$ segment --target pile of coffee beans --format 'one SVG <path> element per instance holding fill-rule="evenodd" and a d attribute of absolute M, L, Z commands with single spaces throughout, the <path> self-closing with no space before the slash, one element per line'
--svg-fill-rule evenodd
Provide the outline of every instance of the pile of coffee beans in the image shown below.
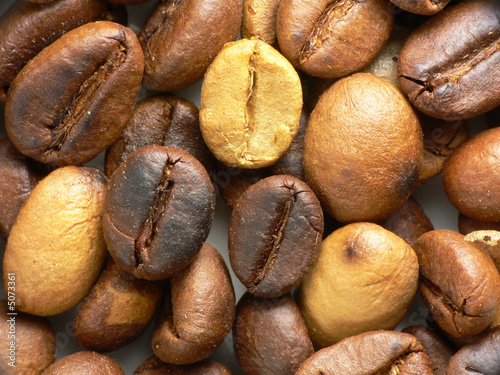
<path fill-rule="evenodd" d="M 10 0 L 0 4 L 0 240 L 2 257 L 3 297 L 0 302 L 0 373 L 8 375 L 105 374 L 113 375 L 208 374 L 276 375 L 385 374 L 500 374 L 500 0 Z M 446 204 L 453 223 L 434 220 Z"/>

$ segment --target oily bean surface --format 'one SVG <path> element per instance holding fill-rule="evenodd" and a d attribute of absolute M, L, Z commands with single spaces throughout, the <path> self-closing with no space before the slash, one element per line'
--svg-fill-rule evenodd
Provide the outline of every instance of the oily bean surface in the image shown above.
<path fill-rule="evenodd" d="M 5 102 L 8 89 L 11 82 L 24 65 L 44 48 L 67 32 L 86 23 L 99 20 L 111 20 L 122 23 L 126 23 L 127 16 L 125 8 L 112 8 L 103 1 L 97 0 L 61 0 L 53 1 L 49 4 L 40 5 L 24 0 L 19 0 L 12 5 L 7 12 L 2 15 L 0 21 L 0 102 Z M 50 1 L 37 1 L 41 3 Z"/>
<path fill-rule="evenodd" d="M 133 30 L 116 23 L 107 21 L 98 21 L 85 24 L 65 34 L 33 58 L 14 79 L 7 95 L 5 114 L 7 134 L 16 147 L 24 154 L 45 163 L 59 165 L 81 165 L 91 160 L 110 145 L 119 135 L 131 114 L 139 89 L 142 78 L 143 64 L 143 54 Z"/>
<path fill-rule="evenodd" d="M 142 147 L 149 145 L 156 145 L 180 148 L 188 152 L 201 162 L 209 174 L 212 170 L 213 158 L 204 142 L 199 125 L 198 114 L 198 108 L 192 103 L 172 95 L 159 95 L 147 98 L 137 103 L 131 117 L 125 126 L 121 135 L 106 151 L 105 172 L 108 177 L 113 173 L 129 154 Z"/>
<path fill-rule="evenodd" d="M 187 86 L 202 78 L 207 68 L 225 43 L 235 40 L 239 33 L 242 17 L 242 0 L 227 0 L 223 2 L 216 0 L 168 0 L 160 3 L 144 26 L 139 35 L 139 39 L 145 55 L 144 85 L 148 88 L 160 91 L 170 91 L 179 89 Z"/>
<path fill-rule="evenodd" d="M 233 327 L 234 352 L 240 366 L 246 375 L 259 375 L 288 374 L 293 375 L 304 361 L 313 354 L 314 349 L 299 309 L 291 295 L 286 294 L 278 298 L 268 299 L 257 298 L 247 291 L 237 304 L 236 317 Z"/>
<path fill-rule="evenodd" d="M 189 365 L 177 365 L 164 363 L 160 359 L 153 355 L 153 356 L 144 361 L 135 371 L 133 375 L 231 375 L 232 373 L 230 369 L 221 363 L 211 360 L 205 360 Z"/>
<path fill-rule="evenodd" d="M 323 216 L 320 204 L 311 189 L 302 181 L 288 176 L 277 175 L 261 180 L 247 189 L 241 196 L 231 214 L 228 243 L 229 255 L 232 268 L 236 275 L 250 292 L 264 298 L 276 297 L 287 293 L 300 282 L 316 260 L 319 253 L 323 231 Z"/>
<path fill-rule="evenodd" d="M 322 0 L 314 2 L 297 0 L 282 0 L 278 13 L 277 37 L 281 51 L 291 62 L 295 67 L 310 75 L 325 78 L 335 78 L 345 76 L 361 69 L 365 66 L 375 57 L 389 37 L 394 21 L 393 13 L 385 0 L 342 0 L 338 1 Z"/>
<path fill-rule="evenodd" d="M 198 160 L 188 153 L 179 149 L 160 146 L 145 146 L 130 154 L 111 177 L 106 197 L 103 221 L 104 233 L 111 255 L 120 266 L 137 277 L 153 280 L 168 278 L 178 272 L 191 262 L 207 237 L 214 217 L 215 199 L 215 191 L 207 172 Z"/>
<path fill-rule="evenodd" d="M 455 337 L 465 337 L 479 333 L 490 326 L 500 311 L 500 296 L 498 292 L 500 285 L 500 275 L 491 258 L 481 249 L 472 243 L 465 241 L 462 234 L 448 230 L 441 229 L 428 232 L 421 236 L 413 246 L 418 256 L 421 276 L 419 285 L 419 289 L 424 301 L 436 322 L 443 330 Z"/>
<path fill-rule="evenodd" d="M 223 258 L 214 247 L 206 242 L 191 264 L 170 279 L 170 287 L 165 298 L 161 316 L 157 322 L 152 341 L 153 351 L 162 361 L 173 364 L 190 364 L 203 360 L 213 353 L 224 340 L 231 329 L 235 315 L 235 295 L 230 275 Z"/>
<path fill-rule="evenodd" d="M 474 0 L 448 7 L 418 28 L 407 40 L 400 56 L 399 74 L 402 88 L 416 108 L 430 116 L 448 120 L 470 118 L 491 110 L 500 104 L 500 75 L 497 70 L 500 63 L 500 3 L 494 0 Z"/>
<path fill-rule="evenodd" d="M 371 331 L 349 337 L 336 344 L 320 350 L 306 360 L 297 371 L 296 375 L 339 374 L 364 375 L 369 374 L 394 374 L 409 375 L 413 374 L 428 375 L 433 374 L 428 358 L 423 351 L 423 347 L 413 335 L 394 331 Z"/>
<path fill-rule="evenodd" d="M 107 355 L 92 351 L 81 351 L 63 357 L 47 368 L 43 375 L 60 375 L 64 374 L 73 375 L 73 374 L 78 375 L 82 374 L 89 375 L 125 375 L 125 373 L 119 364 L 111 357 Z"/>

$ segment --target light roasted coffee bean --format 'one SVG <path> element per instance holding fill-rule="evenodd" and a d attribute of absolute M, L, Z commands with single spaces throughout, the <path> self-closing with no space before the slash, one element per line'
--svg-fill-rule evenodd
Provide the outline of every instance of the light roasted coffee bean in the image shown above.
<path fill-rule="evenodd" d="M 466 241 L 471 242 L 479 246 L 491 257 L 500 273 L 500 227 L 495 230 L 478 230 L 467 233 L 464 238 Z M 497 228 L 500 224 L 498 223 L 494 223 L 498 225 Z"/>
<path fill-rule="evenodd" d="M 152 356 L 146 360 L 138 367 L 134 373 L 134 375 L 233 375 L 230 369 L 221 363 L 211 360 L 204 360 L 191 365 L 174 365 L 165 363 L 155 356 Z"/>
<path fill-rule="evenodd" d="M 215 200 L 215 191 L 207 172 L 198 160 L 188 153 L 179 149 L 160 146 L 145 146 L 130 154 L 110 178 L 105 203 L 105 213 L 103 219 L 104 235 L 111 255 L 118 265 L 137 277 L 152 280 L 164 279 L 172 276 L 188 265 L 201 248 L 209 233 L 214 216 Z"/>
<path fill-rule="evenodd" d="M 58 360 L 45 371 L 42 375 L 78 375 L 82 374 L 89 375 L 125 375 L 125 373 L 119 364 L 110 356 L 96 352 L 90 351 L 81 351 L 66 356 Z"/>
<path fill-rule="evenodd" d="M 279 6 L 282 0 L 243 0 L 243 15 L 241 33 L 243 38 L 247 38 L 256 37 L 271 45 L 275 45 L 277 37 L 276 35 L 277 17 Z"/>
<path fill-rule="evenodd" d="M 131 29 L 113 22 L 99 21 L 83 25 L 65 34 L 33 58 L 21 71 L 12 82 L 7 97 L 5 112 L 6 127 L 9 138 L 20 151 L 28 156 L 45 163 L 57 165 L 81 165 L 91 160 L 115 141 L 132 112 L 142 79 L 143 63 L 143 55 L 136 36 Z"/>

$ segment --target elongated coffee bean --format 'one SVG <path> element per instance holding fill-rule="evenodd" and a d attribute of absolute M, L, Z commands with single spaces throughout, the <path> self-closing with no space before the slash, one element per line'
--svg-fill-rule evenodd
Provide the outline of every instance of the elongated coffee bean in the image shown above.
<path fill-rule="evenodd" d="M 141 84 L 143 67 L 143 55 L 136 36 L 131 29 L 113 22 L 105 21 L 98 21 L 83 25 L 69 32 L 41 52 L 26 65 L 13 81 L 7 96 L 5 115 L 7 133 L 14 145 L 24 154 L 45 163 L 59 165 L 78 165 L 86 163 L 106 148 L 118 137 L 131 114 Z"/>
<path fill-rule="evenodd" d="M 120 266 L 139 278 L 154 280 L 167 278 L 178 272 L 191 262 L 200 249 L 208 235 L 214 215 L 215 191 L 208 174 L 200 162 L 188 153 L 179 149 L 160 146 L 145 146 L 130 154 L 111 177 L 105 201 L 105 214 L 103 218 L 104 235 L 112 256 Z"/>

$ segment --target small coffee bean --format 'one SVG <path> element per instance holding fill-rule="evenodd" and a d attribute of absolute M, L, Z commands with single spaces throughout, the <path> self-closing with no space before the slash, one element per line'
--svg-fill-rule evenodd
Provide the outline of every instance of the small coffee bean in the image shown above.
<path fill-rule="evenodd" d="M 372 331 L 349 337 L 336 344 L 318 351 L 303 363 L 296 375 L 339 374 L 362 375 L 370 374 L 429 375 L 433 374 L 428 358 L 421 345 L 413 335 L 394 331 Z"/>
<path fill-rule="evenodd" d="M 165 299 L 162 313 L 158 321 L 153 335 L 152 344 L 153 351 L 162 361 L 173 364 L 191 364 L 204 359 L 214 352 L 223 341 L 231 329 L 235 315 L 235 295 L 228 269 L 222 257 L 215 248 L 206 242 L 191 264 L 170 279 L 170 289 Z"/>
<path fill-rule="evenodd" d="M 314 348 L 308 336 L 307 329 L 297 306 L 290 294 L 286 294 L 281 297 L 272 299 L 264 299 L 258 298 L 247 292 L 242 297 L 237 304 L 236 317 L 233 328 L 234 350 L 236 358 L 245 375 L 254 375 L 295 374 L 301 364 L 314 353 Z"/>
<path fill-rule="evenodd" d="M 353 0 L 330 1 L 324 0 L 314 2 L 297 0 L 282 0 L 278 13 L 277 36 L 280 49 L 285 57 L 297 68 L 310 75 L 325 78 L 335 78 L 345 76 L 363 68 L 375 57 L 389 37 L 394 20 L 394 15 L 386 0 L 367 0 L 363 1 Z"/>
<path fill-rule="evenodd" d="M 391 0 L 392 3 L 398 7 L 412 13 L 424 15 L 432 15 L 442 10 L 451 0 Z"/>
<path fill-rule="evenodd" d="M 203 136 L 208 147 L 218 160 L 231 167 L 254 168 L 266 167 L 274 163 L 285 153 L 298 130 L 303 100 L 300 80 L 296 71 L 282 55 L 263 41 L 253 38 L 226 44 L 207 71 L 202 86 L 200 110 L 200 123 Z"/>
<path fill-rule="evenodd" d="M 138 367 L 134 373 L 134 375 L 233 375 L 230 369 L 221 363 L 211 360 L 204 360 L 191 365 L 176 365 L 164 363 L 160 359 L 153 355 L 153 356 L 147 359 Z"/>
<path fill-rule="evenodd" d="M 194 104 L 173 95 L 158 96 L 147 98 L 137 103 L 131 117 L 125 126 L 121 135 L 106 151 L 105 172 L 108 178 L 126 158 L 129 154 L 143 146 L 152 145 L 158 145 L 179 148 L 188 152 L 200 161 L 208 172 L 212 170 L 213 158 L 204 142 L 199 125 L 198 114 L 198 109 Z"/>
<path fill-rule="evenodd" d="M 475 0 L 448 7 L 418 28 L 407 40 L 400 56 L 399 70 L 401 86 L 413 104 L 420 110 L 430 116 L 447 120 L 465 119 L 487 112 L 500 104 L 500 76 L 497 71 L 500 61 L 499 47 L 500 43 L 500 3 L 495 0 Z"/>
<path fill-rule="evenodd" d="M 81 351 L 65 356 L 57 361 L 43 372 L 43 375 L 78 375 L 82 374 L 89 375 L 125 375 L 125 373 L 119 364 L 111 357 L 107 355 L 92 351 Z"/>
<path fill-rule="evenodd" d="M 144 85 L 148 88 L 160 91 L 173 91 L 187 86 L 202 78 L 206 70 L 217 54 L 227 42 L 234 41 L 237 37 L 240 29 L 242 17 L 242 0 L 227 0 L 223 2 L 216 0 L 167 0 L 160 3 L 144 26 L 139 35 L 139 39 L 145 55 Z"/>
<path fill-rule="evenodd" d="M 497 230 L 478 230 L 467 233 L 464 238 L 466 241 L 471 242 L 481 247 L 492 259 L 496 267 L 500 271 L 500 223 L 493 223 L 497 225 Z"/>
<path fill-rule="evenodd" d="M 207 237 L 214 217 L 215 199 L 215 191 L 207 172 L 198 160 L 188 153 L 179 149 L 160 146 L 145 146 L 130 154 L 110 178 L 105 203 L 105 213 L 103 219 L 104 234 L 110 253 L 118 265 L 137 277 L 152 280 L 165 279 L 177 273 L 191 262 Z"/>
<path fill-rule="evenodd" d="M 243 38 L 247 38 L 256 37 L 271 45 L 275 45 L 277 38 L 276 33 L 278 8 L 282 0 L 243 0 L 243 14 L 241 32 Z"/>
<path fill-rule="evenodd" d="M 437 324 L 445 331 L 454 337 L 464 337 L 479 333 L 490 326 L 500 311 L 500 275 L 491 258 L 477 246 L 464 240 L 463 234 L 448 230 L 441 229 L 425 233 L 414 243 L 413 247 L 418 256 L 421 276 L 419 285 L 419 289 L 424 301 Z"/>
<path fill-rule="evenodd" d="M 5 117 L 7 134 L 16 147 L 24 154 L 45 163 L 59 165 L 81 165 L 91 160 L 110 145 L 118 137 L 131 114 L 139 89 L 142 78 L 143 64 L 143 55 L 136 36 L 130 28 L 108 21 L 98 21 L 85 24 L 65 34 L 33 58 L 21 71 L 12 82 L 6 99 Z"/>
<path fill-rule="evenodd" d="M 249 187 L 241 196 L 232 212 L 229 225 L 228 244 L 229 257 L 234 273 L 250 292 L 260 297 L 268 298 L 283 295 L 298 285 L 316 260 L 319 253 L 323 231 L 323 216 L 320 204 L 311 189 L 302 181 L 289 176 L 277 175 L 264 179 Z"/>
<path fill-rule="evenodd" d="M 138 279 L 116 265 L 114 261 L 110 259 L 105 269 L 77 311 L 74 322 L 74 334 L 79 344 L 86 349 L 102 352 L 113 351 L 129 343 L 142 334 L 152 320 L 162 296 L 162 289 L 163 283 Z"/>

